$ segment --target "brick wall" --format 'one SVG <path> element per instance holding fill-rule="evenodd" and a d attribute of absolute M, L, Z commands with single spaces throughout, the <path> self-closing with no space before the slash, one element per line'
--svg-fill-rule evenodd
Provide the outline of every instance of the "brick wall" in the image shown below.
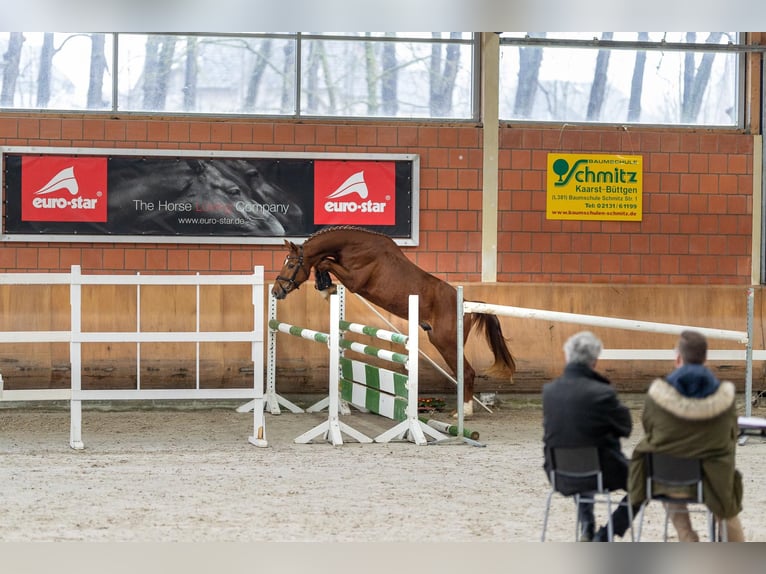
<path fill-rule="evenodd" d="M 577 128 L 553 129 L 503 127 L 500 134 L 498 249 L 498 280 L 504 282 L 609 282 L 659 284 L 750 284 L 753 143 L 752 136 L 726 133 Z M 404 249 L 409 257 L 424 269 L 453 282 L 481 281 L 482 130 L 474 125 L 302 123 L 234 119 L 126 118 L 0 114 L 0 145 L 203 150 L 378 153 L 419 154 L 421 159 L 420 190 L 420 246 Z M 0 246 L 0 271 L 61 271 L 79 263 L 85 272 L 154 271 L 247 272 L 255 265 L 264 265 L 267 277 L 281 266 L 284 254 L 280 246 L 75 243 L 57 244 L 8 242 Z M 546 221 L 545 214 L 545 173 L 547 152 L 623 153 L 644 156 L 644 214 L 642 222 Z"/>
<path fill-rule="evenodd" d="M 752 219 L 753 161 L 753 137 L 745 135 L 705 133 L 675 133 L 667 131 L 604 129 L 508 129 L 501 130 L 498 281 L 545 282 L 600 282 L 658 284 L 744 284 L 750 281 Z M 547 221 L 545 215 L 545 172 L 548 152 L 565 153 L 620 153 L 643 156 L 643 219 L 639 222 Z"/>

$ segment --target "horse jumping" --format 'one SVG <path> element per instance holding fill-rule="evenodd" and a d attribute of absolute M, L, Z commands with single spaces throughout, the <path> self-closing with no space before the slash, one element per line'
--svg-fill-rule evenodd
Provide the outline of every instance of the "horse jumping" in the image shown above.
<path fill-rule="evenodd" d="M 285 239 L 285 244 L 289 251 L 271 292 L 276 299 L 283 299 L 307 280 L 314 268 L 317 289 L 324 291 L 333 287 L 328 273 L 332 275 L 351 292 L 357 293 L 372 303 L 401 318 L 407 318 L 408 312 L 407 303 L 409 294 L 419 295 L 420 326 L 455 375 L 457 371 L 457 290 L 446 282 L 426 272 L 410 261 L 391 238 L 383 234 L 351 226 L 337 226 L 323 229 L 313 234 L 300 246 Z M 464 317 L 464 336 L 466 340 L 474 324 L 483 330 L 495 360 L 488 372 L 495 376 L 513 377 L 515 362 L 504 337 L 496 315 L 472 313 Z M 473 411 L 472 403 L 475 371 L 464 357 L 464 413 L 469 416 Z"/>

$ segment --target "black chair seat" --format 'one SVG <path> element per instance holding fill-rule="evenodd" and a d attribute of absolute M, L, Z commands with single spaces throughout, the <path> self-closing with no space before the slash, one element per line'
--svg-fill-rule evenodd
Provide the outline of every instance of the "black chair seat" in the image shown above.
<path fill-rule="evenodd" d="M 664 502 L 665 511 L 663 541 L 668 541 L 668 525 L 671 515 L 679 512 L 684 513 L 706 513 L 709 540 L 726 540 L 726 530 L 724 521 L 720 532 L 716 533 L 716 520 L 714 515 L 704 503 L 704 491 L 701 459 L 678 457 L 662 453 L 647 453 L 645 457 L 646 475 L 646 497 L 639 512 L 639 523 L 637 541 L 641 540 L 644 512 L 647 505 L 652 501 Z M 684 504 L 684 508 L 670 508 L 668 504 Z M 684 493 L 676 496 L 669 493 L 674 490 Z M 686 496 L 686 492 L 694 493 Z"/>
<path fill-rule="evenodd" d="M 580 447 L 562 448 L 548 448 L 548 458 L 550 466 L 549 477 L 551 488 L 547 496 L 542 529 L 541 541 L 545 541 L 550 510 L 553 495 L 557 493 L 563 496 L 574 498 L 576 509 L 575 540 L 579 542 L 581 530 L 579 508 L 581 504 L 606 504 L 608 514 L 607 525 L 608 540 L 613 541 L 612 508 L 619 506 L 627 506 L 630 520 L 631 539 L 633 539 L 632 508 L 630 504 L 613 499 L 613 493 L 604 487 L 603 474 L 601 467 L 598 449 L 594 447 Z"/>

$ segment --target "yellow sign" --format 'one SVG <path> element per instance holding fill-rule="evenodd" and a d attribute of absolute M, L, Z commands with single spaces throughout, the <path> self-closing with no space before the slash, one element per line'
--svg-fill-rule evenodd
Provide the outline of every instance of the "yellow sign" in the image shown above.
<path fill-rule="evenodd" d="M 643 183 L 642 156 L 609 155 L 603 154 L 563 154 L 549 153 L 547 165 L 547 204 L 546 215 L 548 220 L 595 220 L 642 221 L 642 191 Z"/>

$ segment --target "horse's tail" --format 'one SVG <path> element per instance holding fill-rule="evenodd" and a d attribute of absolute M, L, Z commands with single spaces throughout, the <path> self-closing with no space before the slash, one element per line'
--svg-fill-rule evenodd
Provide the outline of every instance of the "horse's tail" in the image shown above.
<path fill-rule="evenodd" d="M 479 328 L 483 330 L 486 339 L 492 351 L 494 358 L 494 364 L 487 370 L 488 374 L 495 376 L 507 376 L 512 377 L 516 370 L 516 366 L 515 361 L 508 346 L 507 341 L 503 334 L 500 322 L 497 316 L 493 314 L 473 313 L 473 320 Z"/>

